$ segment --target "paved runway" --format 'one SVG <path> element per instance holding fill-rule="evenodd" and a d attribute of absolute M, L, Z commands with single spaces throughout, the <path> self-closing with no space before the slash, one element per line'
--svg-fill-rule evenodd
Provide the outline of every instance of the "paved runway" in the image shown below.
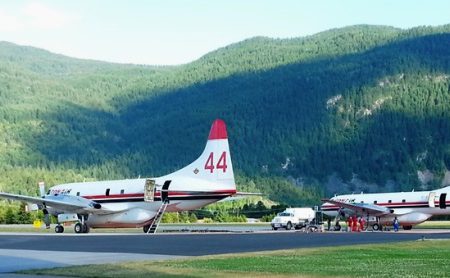
<path fill-rule="evenodd" d="M 139 259 L 165 259 L 192 256 L 287 249 L 327 246 L 334 246 L 369 243 L 385 243 L 420 239 L 424 237 L 428 239 L 443 238 L 450 239 L 450 233 L 419 233 L 409 232 L 405 233 L 383 232 L 348 233 L 315 233 L 287 232 L 269 232 L 265 233 L 234 233 L 212 234 L 158 234 L 154 235 L 136 234 L 86 234 L 82 235 L 72 234 L 14 234 L 0 233 L 0 273 L 15 270 L 6 264 L 22 257 L 25 262 L 33 262 L 27 268 L 35 268 L 73 264 L 99 263 Z M 47 250 L 47 254 L 39 253 Z M 52 257 L 60 259 L 55 261 Z M 36 256 L 31 255 L 36 251 Z"/>
<path fill-rule="evenodd" d="M 37 234 L 33 235 L 21 234 L 0 234 L 0 249 L 44 250 L 51 251 L 102 252 L 154 254 L 193 256 L 241 252 L 247 252 L 284 249 L 326 246 L 389 242 L 420 239 L 423 235 L 427 238 L 450 238 L 450 233 L 405 233 L 383 232 L 349 233 L 312 233 L 290 232 L 270 232 L 268 233 L 251 233 L 237 234 L 233 233 L 213 234 L 158 234 L 154 235 L 136 234 L 88 234 L 84 235 L 66 234 Z"/>

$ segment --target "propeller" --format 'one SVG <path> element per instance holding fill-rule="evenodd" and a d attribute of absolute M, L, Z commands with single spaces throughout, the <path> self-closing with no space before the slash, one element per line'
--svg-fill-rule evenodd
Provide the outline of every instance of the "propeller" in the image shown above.
<path fill-rule="evenodd" d="M 44 222 L 46 226 L 47 230 L 48 229 L 50 228 L 51 220 L 50 216 L 46 207 L 45 203 L 44 202 L 42 210 L 44 215 Z M 45 198 L 45 183 L 42 181 L 38 183 L 40 196 L 43 198 Z"/>

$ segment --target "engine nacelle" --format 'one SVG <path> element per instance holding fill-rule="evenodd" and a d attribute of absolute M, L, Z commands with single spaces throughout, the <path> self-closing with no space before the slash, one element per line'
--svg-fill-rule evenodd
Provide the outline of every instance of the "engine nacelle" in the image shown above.
<path fill-rule="evenodd" d="M 429 219 L 432 215 L 424 213 L 418 212 L 414 212 L 405 214 L 401 215 L 396 216 L 401 226 L 408 225 L 416 225 L 421 223 Z M 379 221 L 384 225 L 388 225 L 389 227 L 393 223 L 395 216 L 390 216 L 386 217 L 382 217 Z"/>
<path fill-rule="evenodd" d="M 60 223 L 69 222 L 75 222 L 79 221 L 78 215 L 76 214 L 60 214 L 57 216 L 59 224 Z"/>

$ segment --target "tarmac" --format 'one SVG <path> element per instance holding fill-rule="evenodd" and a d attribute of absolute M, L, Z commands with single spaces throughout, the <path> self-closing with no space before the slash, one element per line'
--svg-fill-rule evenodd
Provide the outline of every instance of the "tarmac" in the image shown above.
<path fill-rule="evenodd" d="M 13 272 L 21 270 L 79 265 L 113 263 L 132 261 L 165 260 L 207 255 L 288 249 L 373 243 L 384 243 L 428 239 L 450 239 L 450 230 L 413 230 L 398 232 L 371 232 L 351 233 L 339 232 L 307 233 L 296 231 L 259 232 L 239 233 L 180 233 L 145 235 L 147 234 L 125 233 L 121 234 L 111 233 L 73 234 L 12 233 L 0 233 L 0 272 L 9 275 Z"/>
<path fill-rule="evenodd" d="M 26 250 L 18 249 L 0 249 L 0 273 L 9 273 L 23 270 L 45 268 L 63 267 L 68 266 L 92 264 L 96 264 L 115 263 L 129 261 L 136 261 L 165 260 L 179 258 L 183 258 L 183 256 L 148 254 L 115 253 L 93 252 L 78 252 L 56 251 Z"/>

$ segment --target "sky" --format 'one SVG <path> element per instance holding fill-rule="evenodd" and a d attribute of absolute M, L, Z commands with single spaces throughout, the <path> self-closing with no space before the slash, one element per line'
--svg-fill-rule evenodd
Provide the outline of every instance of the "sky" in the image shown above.
<path fill-rule="evenodd" d="M 49 51 L 73 57 L 123 63 L 158 65 L 173 65 L 191 62 L 218 48 L 256 36 L 265 36 L 275 38 L 302 37 L 330 29 L 359 24 L 387 25 L 402 28 L 429 25 L 436 26 L 450 23 L 450 1 L 440 0 L 312 0 L 308 1 L 296 0 L 124 0 L 16 0 L 12 1 L 0 0 L 0 40 L 43 48 Z"/>

